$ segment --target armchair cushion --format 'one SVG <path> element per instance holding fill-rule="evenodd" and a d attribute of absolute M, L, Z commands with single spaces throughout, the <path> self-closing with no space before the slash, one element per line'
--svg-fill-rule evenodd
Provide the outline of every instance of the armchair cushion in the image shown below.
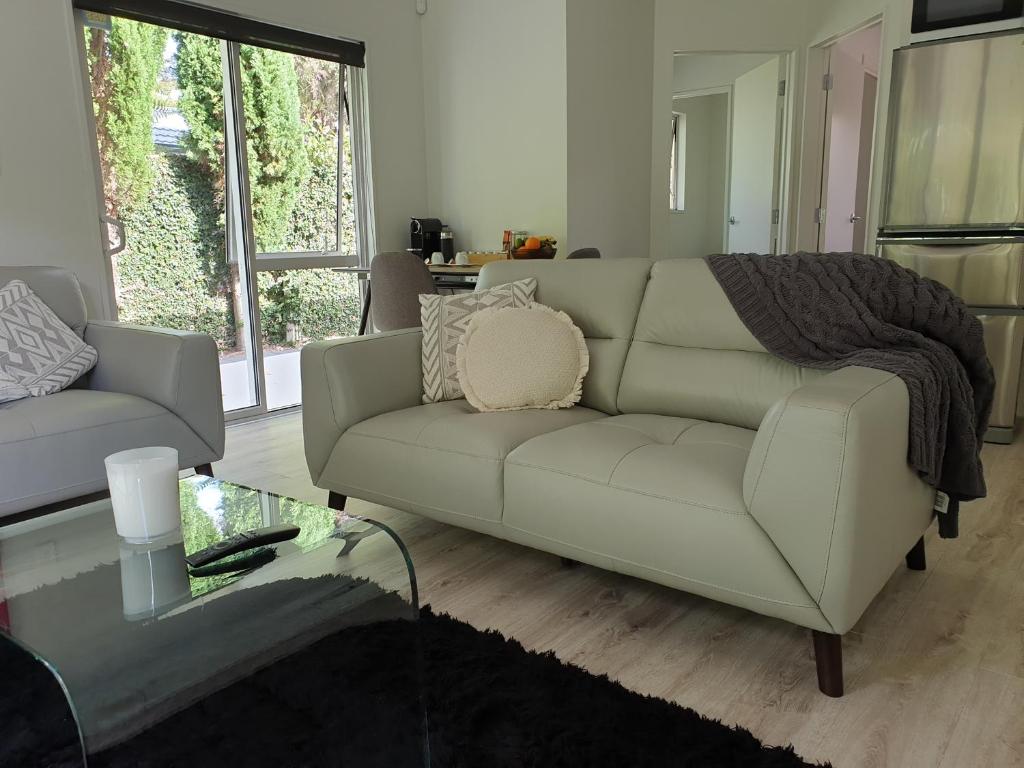
<path fill-rule="evenodd" d="M 177 447 L 182 468 L 211 461 L 211 450 L 182 420 L 160 405 L 141 397 L 120 393 L 70 389 L 42 398 L 29 398 L 0 405 L 0 516 L 101 490 L 107 486 L 103 460 L 106 455 L 125 449 L 156 444 Z"/>
<path fill-rule="evenodd" d="M 130 325 L 121 323 L 91 321 L 86 328 L 85 339 L 96 348 L 100 358 L 90 377 L 90 389 L 134 395 L 154 402 L 181 419 L 209 449 L 203 463 L 223 457 L 225 435 L 218 355 L 214 341 L 205 334 Z"/>
<path fill-rule="evenodd" d="M 17 383 L 0 384 L 0 402 L 16 399 L 20 397 L 49 395 L 67 388 L 95 365 L 97 360 L 96 350 L 85 342 L 43 301 L 21 280 L 12 280 L 0 289 L 0 370 Z"/>

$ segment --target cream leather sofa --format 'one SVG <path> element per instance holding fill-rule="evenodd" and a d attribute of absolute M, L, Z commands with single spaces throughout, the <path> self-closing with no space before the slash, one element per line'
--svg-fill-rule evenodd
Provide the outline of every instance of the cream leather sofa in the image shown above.
<path fill-rule="evenodd" d="M 932 519 L 933 491 L 907 466 L 908 394 L 902 381 L 892 374 L 856 366 L 829 373 L 798 368 L 769 355 L 740 321 L 702 259 L 500 262 L 483 268 L 481 288 L 531 276 L 538 278 L 537 301 L 567 312 L 585 333 L 592 360 L 580 405 L 571 409 L 477 413 L 463 400 L 422 405 L 419 328 L 308 345 L 301 353 L 305 450 L 311 477 L 341 507 L 347 495 L 405 510 L 790 621 L 814 630 L 820 689 L 831 695 L 842 695 L 840 636 L 851 628 L 906 554 L 910 567 L 923 567 L 923 534 Z"/>
<path fill-rule="evenodd" d="M 32 397 L 0 404 L 0 518 L 20 512 L 66 505 L 107 489 L 104 457 L 117 451 L 151 445 L 171 446 L 178 450 L 180 466 L 210 473 L 210 463 L 223 457 L 225 438 L 218 358 L 215 342 L 207 335 L 86 319 L 86 307 L 77 278 L 69 271 L 53 267 L 0 267 L 0 287 L 15 279 L 23 280 L 61 319 L 99 353 L 96 367 L 65 391 L 41 397 Z"/>

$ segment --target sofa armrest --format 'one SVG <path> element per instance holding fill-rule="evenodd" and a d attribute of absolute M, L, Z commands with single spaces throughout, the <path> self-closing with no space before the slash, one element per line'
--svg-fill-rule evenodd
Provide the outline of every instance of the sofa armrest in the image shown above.
<path fill-rule="evenodd" d="M 301 351 L 301 375 L 304 447 L 311 478 L 317 482 L 339 438 L 352 425 L 382 413 L 418 405 L 422 403 L 421 329 L 416 328 L 307 344 Z"/>
<path fill-rule="evenodd" d="M 102 321 L 90 321 L 85 330 L 84 340 L 98 351 L 98 362 L 89 377 L 89 389 L 135 395 L 157 403 L 181 418 L 210 449 L 217 459 L 223 457 L 225 436 L 218 352 L 213 339 L 204 334 Z"/>
<path fill-rule="evenodd" d="M 756 435 L 744 476 L 744 497 L 749 511 L 789 563 L 836 632 L 842 634 L 851 628 L 931 521 L 934 492 L 907 463 L 909 399 L 905 384 L 895 374 L 861 367 L 842 368 L 795 390 L 769 410 Z"/>

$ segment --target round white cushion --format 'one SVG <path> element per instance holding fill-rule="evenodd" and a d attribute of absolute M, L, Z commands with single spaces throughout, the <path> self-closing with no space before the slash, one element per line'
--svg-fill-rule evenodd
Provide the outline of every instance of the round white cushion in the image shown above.
<path fill-rule="evenodd" d="M 456 359 L 459 383 L 468 402 L 480 411 L 494 411 L 539 408 L 553 409 L 570 407 L 581 399 L 582 381 L 589 368 L 589 355 L 583 335 L 566 313 L 535 303 L 526 307 L 486 309 L 473 314 L 458 345 Z"/>

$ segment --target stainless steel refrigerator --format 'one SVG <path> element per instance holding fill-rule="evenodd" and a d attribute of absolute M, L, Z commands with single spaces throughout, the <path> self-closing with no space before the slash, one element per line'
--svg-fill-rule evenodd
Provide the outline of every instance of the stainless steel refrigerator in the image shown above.
<path fill-rule="evenodd" d="M 952 288 L 972 309 L 984 323 L 987 350 L 998 380 L 987 441 L 1011 443 L 1021 382 L 1022 343 L 1024 339 L 1024 32 L 1014 32 L 916 45 L 894 51 L 887 151 L 878 253 Z"/>

